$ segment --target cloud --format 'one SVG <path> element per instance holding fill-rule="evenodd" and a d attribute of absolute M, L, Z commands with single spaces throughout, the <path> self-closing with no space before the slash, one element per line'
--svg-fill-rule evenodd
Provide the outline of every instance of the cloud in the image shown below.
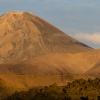
<path fill-rule="evenodd" d="M 93 43 L 94 44 L 100 44 L 100 33 L 91 33 L 93 34 L 87 33 L 75 33 L 74 37 L 75 37 L 80 40 L 82 40 Z"/>

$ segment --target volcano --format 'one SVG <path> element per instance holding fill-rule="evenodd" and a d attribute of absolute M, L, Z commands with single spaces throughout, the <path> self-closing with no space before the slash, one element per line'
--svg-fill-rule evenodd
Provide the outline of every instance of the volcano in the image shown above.
<path fill-rule="evenodd" d="M 91 48 L 84 44 L 74 39 L 58 29 L 42 19 L 35 15 L 27 12 L 14 12 L 12 11 L 0 16 L 0 61 L 1 63 L 10 62 L 16 62 L 28 60 L 35 57 L 49 54 L 66 53 L 71 53 L 71 54 L 75 53 L 84 52 L 88 50 L 91 50 Z"/>

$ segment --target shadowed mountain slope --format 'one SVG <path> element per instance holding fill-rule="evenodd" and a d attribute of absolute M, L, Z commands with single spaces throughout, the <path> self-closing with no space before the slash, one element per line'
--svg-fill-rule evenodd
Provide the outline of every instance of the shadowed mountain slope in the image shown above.
<path fill-rule="evenodd" d="M 87 75 L 100 77 L 100 60 L 99 62 L 95 64 L 95 66 L 86 72 Z"/>
<path fill-rule="evenodd" d="M 12 62 L 12 61 L 14 62 L 27 60 L 31 58 L 33 58 L 37 56 L 50 54 L 63 53 L 77 53 L 86 51 L 91 50 L 91 48 L 80 42 L 72 38 L 58 29 L 42 19 L 33 14 L 25 12 L 8 12 L 8 13 L 1 16 L 0 17 L 0 61 L 1 63 Z"/>

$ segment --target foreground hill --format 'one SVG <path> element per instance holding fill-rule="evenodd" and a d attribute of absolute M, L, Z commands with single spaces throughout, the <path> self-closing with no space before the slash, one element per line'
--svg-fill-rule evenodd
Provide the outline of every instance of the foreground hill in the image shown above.
<path fill-rule="evenodd" d="M 97 63 L 98 61 L 99 63 L 100 57 L 100 50 L 93 50 L 86 52 L 82 53 L 78 53 L 73 55 L 73 54 L 62 53 L 58 54 L 50 54 L 42 56 L 36 57 L 35 57 L 32 59 L 31 59 L 24 61 L 21 62 L 0 64 L 0 73 L 3 74 L 24 74 L 41 75 L 55 75 L 70 74 L 70 75 L 77 74 L 83 74 L 89 70 L 91 70 Z M 95 70 L 95 72 L 96 74 L 98 70 L 98 73 L 100 73 L 100 72 L 98 69 L 96 72 Z"/>
<path fill-rule="evenodd" d="M 61 86 L 76 79 L 80 79 L 81 78 L 86 79 L 90 78 L 94 79 L 96 77 L 95 73 L 96 73 L 100 74 L 100 73 L 99 69 L 95 71 L 96 72 L 91 75 L 93 76 L 88 76 L 90 75 L 85 72 L 87 72 L 93 68 L 100 59 L 100 50 L 93 50 L 84 53 L 80 53 L 72 55 L 73 54 L 55 54 L 38 57 L 37 57 L 33 59 L 28 60 L 30 61 L 18 62 L 20 63 L 2 64 L 0 66 L 0 83 L 1 85 L 8 94 L 11 93 L 12 93 L 17 90 L 17 91 L 26 90 L 33 87 L 34 86 L 47 86 L 56 83 L 56 84 Z M 2 89 L 1 92 L 2 94 Z"/>
<path fill-rule="evenodd" d="M 66 86 L 60 87 L 55 84 L 51 85 L 47 87 L 48 86 L 44 87 L 35 87 L 31 89 L 30 89 L 26 92 L 27 91 L 17 92 L 16 92 L 12 95 L 6 99 L 4 100 L 100 100 L 100 79 L 98 78 L 94 80 L 88 79 L 87 81 L 82 79 L 73 81 L 72 83 L 68 83 Z"/>
<path fill-rule="evenodd" d="M 27 60 L 31 58 L 33 58 L 37 56 L 50 54 L 61 53 L 77 53 L 86 51 L 91 50 L 91 48 L 80 42 L 72 38 L 66 34 L 50 24 L 37 16 L 33 14 L 25 12 L 9 12 L 1 16 L 0 17 L 0 61 L 1 63 L 22 61 Z"/>

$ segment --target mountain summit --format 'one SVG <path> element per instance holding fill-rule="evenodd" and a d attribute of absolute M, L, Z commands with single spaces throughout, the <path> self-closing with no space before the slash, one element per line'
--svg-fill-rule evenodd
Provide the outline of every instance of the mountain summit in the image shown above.
<path fill-rule="evenodd" d="M 50 24 L 37 16 L 33 14 L 26 12 L 14 12 L 12 11 L 0 16 L 0 62 L 9 62 L 14 61 L 14 62 L 27 60 L 34 57 L 39 56 L 50 54 L 65 53 L 77 53 L 86 51 L 91 49 L 91 48 L 76 40 L 72 38 L 66 34 Z"/>

